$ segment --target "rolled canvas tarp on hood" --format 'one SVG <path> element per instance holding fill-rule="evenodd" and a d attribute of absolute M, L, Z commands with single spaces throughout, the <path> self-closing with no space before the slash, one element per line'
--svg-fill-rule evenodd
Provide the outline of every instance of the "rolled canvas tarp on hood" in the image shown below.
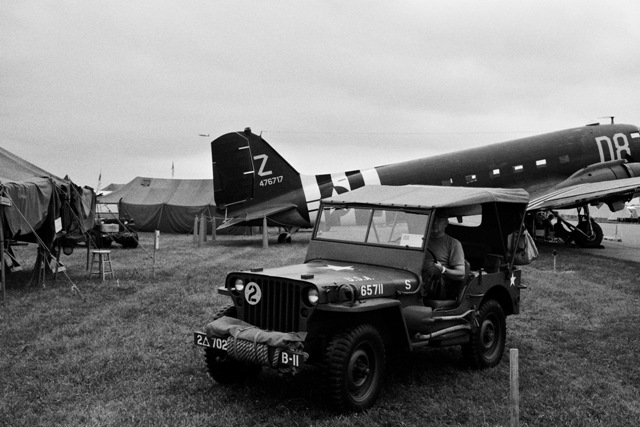
<path fill-rule="evenodd" d="M 136 228 L 141 231 L 152 231 L 157 230 L 168 233 L 188 233 L 192 231 L 195 217 L 204 215 L 212 219 L 215 214 L 215 205 L 213 193 L 213 181 L 209 179 L 198 180 L 194 179 L 168 179 L 137 177 L 135 179 L 109 194 L 99 197 L 98 202 L 104 204 L 118 204 L 119 215 L 121 220 L 133 220 Z M 208 226 L 209 232 L 212 226 L 210 222 Z"/>

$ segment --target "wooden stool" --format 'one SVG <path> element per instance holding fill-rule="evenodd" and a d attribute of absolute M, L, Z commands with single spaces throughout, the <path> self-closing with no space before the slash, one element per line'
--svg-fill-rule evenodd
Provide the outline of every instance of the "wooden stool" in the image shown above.
<path fill-rule="evenodd" d="M 91 250 L 92 256 L 91 268 L 89 278 L 92 278 L 94 274 L 100 278 L 101 275 L 103 282 L 108 275 L 110 278 L 114 278 L 114 274 L 112 268 L 110 257 L 110 250 Z M 96 267 L 94 272 L 94 266 Z"/>

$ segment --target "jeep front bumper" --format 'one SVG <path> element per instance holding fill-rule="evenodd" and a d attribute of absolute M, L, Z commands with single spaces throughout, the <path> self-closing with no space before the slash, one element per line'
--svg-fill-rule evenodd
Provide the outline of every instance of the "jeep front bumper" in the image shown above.
<path fill-rule="evenodd" d="M 194 345 L 209 348 L 223 356 L 249 364 L 254 364 L 278 369 L 284 372 L 295 372 L 302 367 L 308 358 L 308 354 L 303 351 L 306 333 L 287 333 L 262 330 L 238 319 L 223 316 L 207 325 L 204 332 L 194 331 Z"/>

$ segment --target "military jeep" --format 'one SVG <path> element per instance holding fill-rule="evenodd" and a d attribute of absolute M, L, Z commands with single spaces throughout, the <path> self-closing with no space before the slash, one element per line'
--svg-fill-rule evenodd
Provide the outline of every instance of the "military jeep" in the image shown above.
<path fill-rule="evenodd" d="M 304 264 L 276 268 L 256 268 L 230 273 L 219 292 L 230 297 L 232 305 L 218 313 L 202 332 L 194 332 L 194 344 L 205 347 L 205 358 L 210 376 L 222 385 L 239 382 L 256 375 L 265 367 L 293 374 L 310 364 L 323 370 L 324 392 L 329 403 L 338 410 L 361 411 L 373 405 L 379 394 L 385 369 L 385 352 L 412 351 L 425 346 L 436 347 L 460 345 L 465 359 L 474 368 L 493 367 L 500 362 L 505 348 L 506 334 L 506 316 L 520 313 L 521 271 L 507 250 L 507 236 L 514 232 L 520 235 L 529 196 L 524 190 L 425 186 L 367 186 L 322 201 Z M 445 283 L 447 295 L 434 299 L 430 288 L 442 278 L 427 244 L 436 212 L 450 218 L 446 233 L 462 242 L 467 264 L 466 278 L 458 282 Z"/>

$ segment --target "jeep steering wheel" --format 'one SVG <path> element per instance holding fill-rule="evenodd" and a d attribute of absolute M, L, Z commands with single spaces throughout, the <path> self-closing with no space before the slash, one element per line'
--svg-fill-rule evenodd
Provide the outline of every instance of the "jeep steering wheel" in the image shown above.
<path fill-rule="evenodd" d="M 429 266 L 425 265 L 422 271 L 422 276 L 423 295 L 427 297 L 433 294 L 436 289 L 440 284 L 440 280 L 442 276 L 442 272 L 440 268 L 436 266 L 438 262 L 436 257 L 432 250 L 426 248 L 432 257 L 432 262 Z"/>
<path fill-rule="evenodd" d="M 430 254 L 432 257 L 433 262 L 434 264 L 438 262 L 436 257 L 434 253 L 431 249 L 427 248 L 427 250 Z"/>

